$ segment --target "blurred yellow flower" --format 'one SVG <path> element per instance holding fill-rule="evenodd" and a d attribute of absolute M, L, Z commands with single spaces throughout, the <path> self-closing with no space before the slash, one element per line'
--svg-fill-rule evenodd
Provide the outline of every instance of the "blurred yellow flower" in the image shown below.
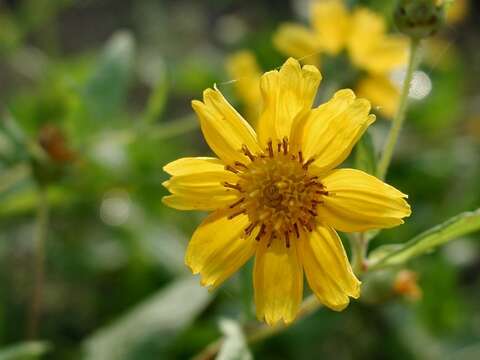
<path fill-rule="evenodd" d="M 342 0 L 325 0 L 313 2 L 311 10 L 311 28 L 296 24 L 282 24 L 274 36 L 273 41 L 278 50 L 287 55 L 302 59 L 303 63 L 312 63 L 318 65 L 320 61 L 320 54 L 337 55 L 345 49 L 351 61 L 357 67 L 367 72 L 369 86 L 362 89 L 363 96 L 370 100 L 375 107 L 385 116 L 392 118 L 397 108 L 391 104 L 398 104 L 399 91 L 382 92 L 391 71 L 405 66 L 408 58 L 408 40 L 405 36 L 387 34 L 385 21 L 383 17 L 364 7 L 358 7 L 350 11 Z M 380 77 L 382 81 L 376 89 L 374 80 Z M 396 87 L 391 82 L 390 87 Z"/>
<path fill-rule="evenodd" d="M 448 24 L 456 24 L 462 21 L 466 16 L 468 12 L 469 8 L 469 0 L 452 0 L 448 6 L 446 13 L 445 19 Z"/>
<path fill-rule="evenodd" d="M 252 52 L 244 50 L 236 53 L 228 57 L 226 66 L 228 74 L 234 81 L 235 92 L 244 105 L 247 120 L 254 126 L 259 114 L 260 108 L 260 85 L 261 70 Z"/>
<path fill-rule="evenodd" d="M 182 210 L 204 210 L 213 211 L 194 232 L 186 253 L 186 263 L 194 274 L 200 274 L 202 286 L 216 287 L 235 272 L 255 254 L 253 281 L 257 316 L 271 325 L 283 320 L 286 324 L 294 320 L 303 296 L 303 273 L 319 301 L 329 308 L 339 311 L 348 305 L 350 297 L 358 298 L 360 294 L 360 283 L 353 273 L 341 241 L 336 231 L 356 232 L 377 228 L 389 228 L 403 223 L 402 219 L 411 213 L 404 194 L 374 177 L 356 169 L 333 169 L 346 159 L 357 141 L 376 117 L 370 113 L 370 102 L 357 98 L 351 89 L 339 90 L 331 100 L 316 108 L 311 109 L 322 74 L 314 67 L 308 64 L 301 68 L 299 62 L 291 58 L 278 70 L 266 72 L 260 79 L 260 88 L 263 104 L 256 133 L 252 128 L 227 101 L 217 88 L 204 90 L 203 101 L 193 100 L 192 105 L 199 119 L 202 131 L 207 143 L 218 157 L 181 158 L 166 165 L 163 169 L 172 176 L 164 185 L 172 194 L 163 198 L 165 205 Z"/>

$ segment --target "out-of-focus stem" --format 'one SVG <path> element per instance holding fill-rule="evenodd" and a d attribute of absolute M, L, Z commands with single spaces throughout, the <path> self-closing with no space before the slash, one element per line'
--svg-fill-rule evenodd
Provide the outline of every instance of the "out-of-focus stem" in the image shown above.
<path fill-rule="evenodd" d="M 290 326 L 291 324 L 279 323 L 274 326 L 270 326 L 263 324 L 245 330 L 247 343 L 252 344 L 263 340 L 273 336 L 281 332 Z M 303 302 L 296 318 L 296 321 L 306 317 L 314 312 L 322 306 L 315 297 L 313 294 L 307 298 Z M 218 353 L 222 345 L 222 339 L 219 339 L 209 345 L 201 352 L 192 359 L 195 360 L 207 360 L 214 359 Z"/>
<path fill-rule="evenodd" d="M 47 235 L 49 212 L 49 206 L 46 192 L 46 188 L 40 185 L 39 187 L 36 220 L 34 231 L 34 258 L 33 262 L 34 266 L 33 292 L 30 301 L 30 306 L 27 321 L 27 339 L 33 339 L 37 337 L 39 321 L 40 320 L 44 286 L 45 270 L 45 246 Z"/>
<path fill-rule="evenodd" d="M 419 48 L 420 39 L 411 38 L 410 43 L 410 51 L 409 60 L 406 73 L 401 92 L 398 109 L 394 118 L 383 150 L 381 156 L 377 169 L 377 176 L 382 179 L 385 179 L 401 129 L 405 119 L 408 102 L 408 97 L 412 79 L 417 63 L 417 55 Z"/>

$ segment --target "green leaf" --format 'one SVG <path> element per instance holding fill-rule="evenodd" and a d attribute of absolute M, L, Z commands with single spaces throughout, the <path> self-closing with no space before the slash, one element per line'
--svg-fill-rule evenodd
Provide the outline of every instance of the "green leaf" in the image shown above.
<path fill-rule="evenodd" d="M 117 360 L 138 358 L 136 352 L 140 351 L 142 346 L 153 338 L 157 349 L 168 344 L 177 334 L 188 326 L 193 320 L 208 304 L 212 298 L 212 294 L 199 285 L 198 281 L 195 277 L 189 276 L 174 282 L 154 295 L 108 326 L 98 331 L 88 338 L 84 343 L 85 359 Z"/>
<path fill-rule="evenodd" d="M 436 247 L 470 233 L 480 230 L 480 208 L 474 211 L 462 213 L 420 234 L 404 244 L 400 244 L 399 246 L 387 245 L 376 250 L 369 259 L 371 263 L 370 269 L 383 268 L 383 267 L 396 265 L 404 263 L 413 258 L 432 250 Z"/>
<path fill-rule="evenodd" d="M 357 144 L 355 149 L 355 168 L 366 172 L 374 175 L 376 170 L 377 164 L 377 159 L 375 153 L 375 148 L 370 134 L 367 130 Z"/>
<path fill-rule="evenodd" d="M 38 359 L 42 355 L 49 351 L 51 347 L 50 347 L 49 343 L 41 341 L 29 341 L 15 344 L 0 350 L 0 360 L 21 360 Z"/>
<path fill-rule="evenodd" d="M 224 335 L 224 338 L 216 360 L 249 360 L 253 359 L 252 355 L 249 349 L 244 335 L 240 325 L 236 321 L 229 319 L 221 319 L 219 325 L 221 330 Z"/>
<path fill-rule="evenodd" d="M 129 81 L 133 68 L 133 63 L 135 52 L 135 44 L 133 36 L 129 32 L 121 31 L 114 34 L 106 45 L 90 79 L 89 79 L 83 92 L 83 97 L 88 113 L 95 119 L 103 121 L 112 117 L 115 113 L 119 111 L 127 93 Z"/>

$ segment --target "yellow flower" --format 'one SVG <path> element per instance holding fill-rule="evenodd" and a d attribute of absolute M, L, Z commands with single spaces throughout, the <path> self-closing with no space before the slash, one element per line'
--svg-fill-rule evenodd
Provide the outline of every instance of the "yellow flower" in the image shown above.
<path fill-rule="evenodd" d="M 173 177 L 164 184 L 172 194 L 163 198 L 164 203 L 174 208 L 184 210 L 213 210 L 193 234 L 186 253 L 186 263 L 194 274 L 200 274 L 202 286 L 216 287 L 238 270 L 250 257 L 255 256 L 253 280 L 257 317 L 272 325 L 282 320 L 287 323 L 294 320 L 303 296 L 303 273 L 319 301 L 331 309 L 339 311 L 348 305 L 349 297 L 358 298 L 360 294 L 360 283 L 353 273 L 341 241 L 335 230 L 352 232 L 391 227 L 401 224 L 411 211 L 404 194 L 374 177 L 356 169 L 333 169 L 346 159 L 355 143 L 376 117 L 370 114 L 370 105 L 367 100 L 358 98 L 348 89 L 338 91 L 331 100 L 316 108 L 311 109 L 321 77 L 319 71 L 311 65 L 300 66 L 297 60 L 289 58 L 279 71 L 270 71 L 261 76 L 260 87 L 263 103 L 257 134 L 216 88 L 204 90 L 203 101 L 193 100 L 192 105 L 198 116 L 205 140 L 218 157 L 183 158 L 169 163 L 163 169 Z"/>
<path fill-rule="evenodd" d="M 226 65 L 229 76 L 234 80 L 234 85 L 237 96 L 242 101 L 245 106 L 246 117 L 249 122 L 254 125 L 254 123 L 258 117 L 260 109 L 260 88 L 259 86 L 261 74 L 260 68 L 253 54 L 250 51 L 244 50 L 234 54 L 227 59 L 227 65 Z"/>
<path fill-rule="evenodd" d="M 311 28 L 296 24 L 283 24 L 274 35 L 273 41 L 278 50 L 287 55 L 302 59 L 304 63 L 319 64 L 321 52 L 331 55 L 338 55 L 342 50 L 346 51 L 352 63 L 357 67 L 367 72 L 369 86 L 362 89 L 363 96 L 370 100 L 385 116 L 392 117 L 396 109 L 391 108 L 392 104 L 398 104 L 399 91 L 381 92 L 385 87 L 385 81 L 389 81 L 388 76 L 392 70 L 404 67 L 407 61 L 408 53 L 408 40 L 404 36 L 387 34 L 385 21 L 381 16 L 366 8 L 359 7 L 349 12 L 343 1 L 339 0 L 314 1 L 311 10 Z M 382 82 L 377 85 L 372 81 L 377 78 L 381 78 Z M 392 82 L 388 87 L 392 88 L 396 86 Z"/>
<path fill-rule="evenodd" d="M 361 79 L 357 84 L 355 90 L 358 96 L 367 98 L 375 105 L 375 109 L 380 113 L 384 115 L 388 118 L 392 118 L 395 114 L 398 104 L 400 96 L 399 88 L 387 77 L 379 75 L 377 76 L 368 76 Z"/>
<path fill-rule="evenodd" d="M 446 15 L 446 19 L 445 19 L 448 24 L 456 24 L 460 22 L 465 18 L 468 13 L 469 9 L 469 0 L 452 0 L 448 5 L 445 15 Z"/>

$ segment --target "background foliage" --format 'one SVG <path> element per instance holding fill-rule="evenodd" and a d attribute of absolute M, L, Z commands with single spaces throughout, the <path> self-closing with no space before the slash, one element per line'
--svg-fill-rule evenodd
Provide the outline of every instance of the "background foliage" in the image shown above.
<path fill-rule="evenodd" d="M 215 293 L 202 289 L 182 264 L 187 239 L 204 215 L 191 212 L 177 212 L 162 206 L 164 164 L 178 157 L 209 153 L 192 116 L 190 101 L 215 82 L 234 101 L 234 91 L 225 70 L 225 56 L 243 47 L 254 51 L 264 69 L 277 68 L 285 58 L 272 47 L 271 36 L 281 21 L 305 21 L 306 1 L 158 1 L 0 0 L 0 349 L 0 359 L 46 358 L 51 359 L 128 359 L 189 358 L 224 333 L 227 340 L 220 359 L 249 359 L 252 353 L 260 359 L 366 358 L 415 359 L 476 359 L 480 357 L 480 233 L 470 233 L 428 255 L 410 260 L 406 266 L 417 273 L 422 298 L 414 300 L 395 292 L 392 285 L 399 268 L 370 274 L 365 281 L 364 296 L 342 313 L 321 310 L 274 337 L 247 348 L 239 324 L 252 322 L 250 265 Z M 425 44 L 421 69 L 433 83 L 429 96 L 412 104 L 388 180 L 408 195 L 414 214 L 402 227 L 380 233 L 372 242 L 373 249 L 396 242 L 402 243 L 461 212 L 480 207 L 480 110 L 479 3 L 471 1 L 469 13 L 461 22 L 448 25 L 437 37 L 437 51 Z M 33 244 L 38 191 L 35 179 L 48 182 L 47 197 L 51 208 L 46 247 L 46 274 L 39 341 L 24 343 L 27 310 L 32 297 Z M 63 159 L 40 164 L 31 161 L 31 153 L 48 126 L 63 132 Z M 367 169 L 390 124 L 381 118 L 370 133 L 371 140 L 357 148 L 357 163 Z M 384 13 L 390 23 L 393 1 L 354 1 Z M 329 92 L 341 83 L 342 63 L 330 63 L 325 70 L 332 80 Z"/>

